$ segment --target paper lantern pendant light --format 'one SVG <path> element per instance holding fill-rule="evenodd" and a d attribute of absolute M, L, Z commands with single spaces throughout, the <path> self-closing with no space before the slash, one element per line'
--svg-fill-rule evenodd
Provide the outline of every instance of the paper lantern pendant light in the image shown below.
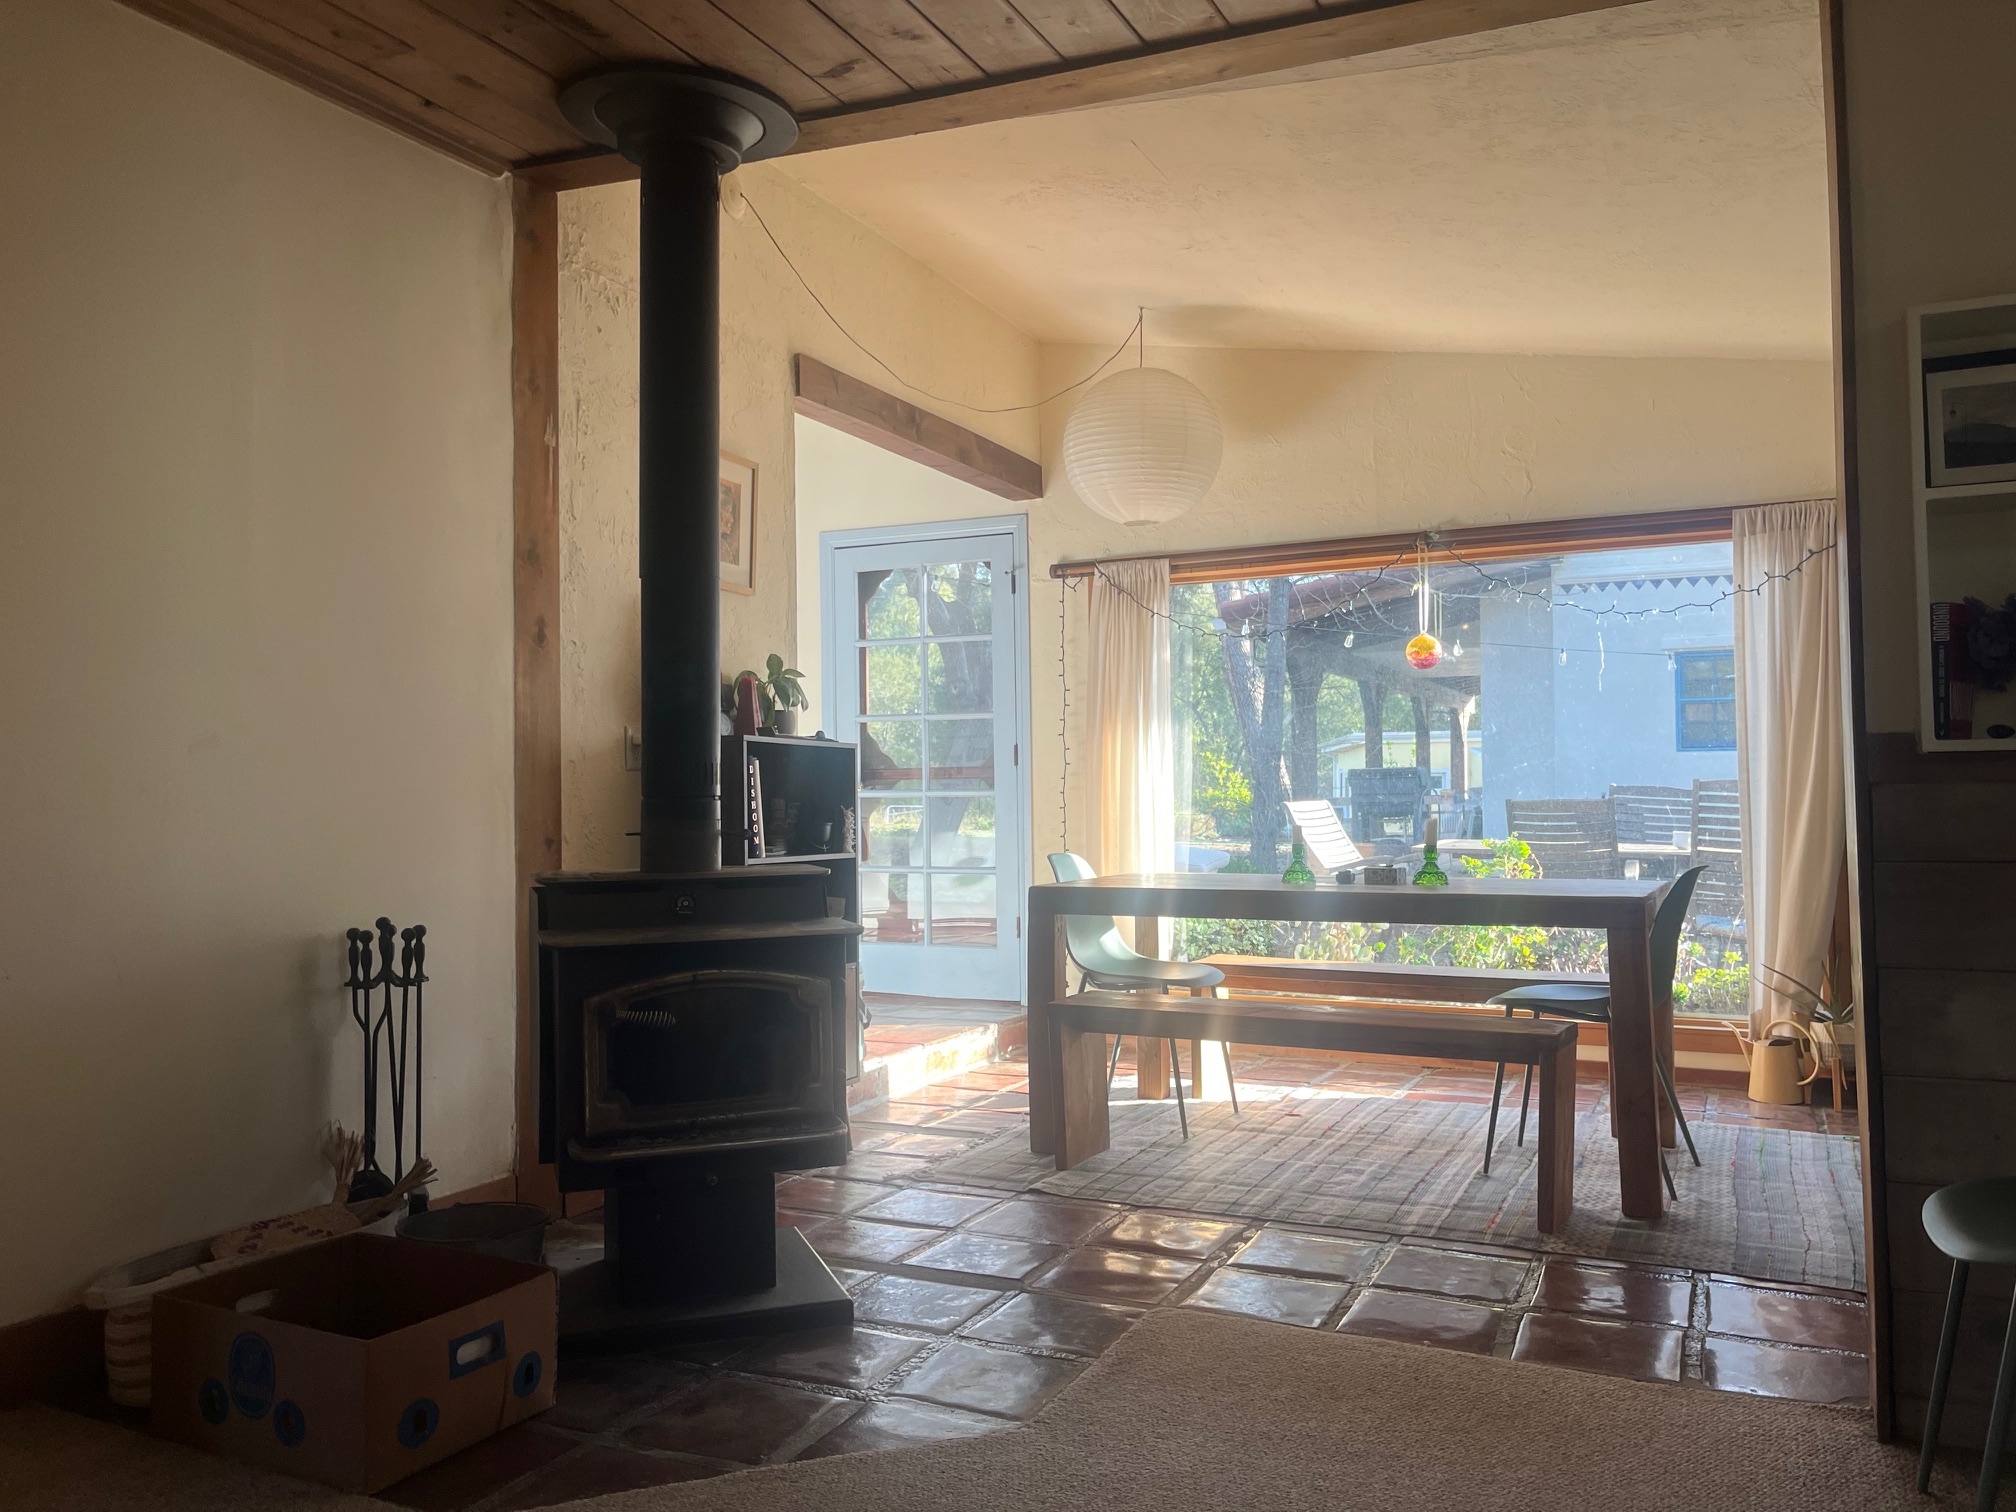
<path fill-rule="evenodd" d="M 1142 367 L 1120 371 L 1093 386 L 1078 403 L 1065 428 L 1062 445 L 1065 474 L 1082 500 L 1098 514 L 1127 525 L 1154 525 L 1176 518 L 1198 503 L 1210 487 L 1220 466 L 1223 444 L 1221 427 L 1211 403 L 1197 387 L 1170 370 Z"/>

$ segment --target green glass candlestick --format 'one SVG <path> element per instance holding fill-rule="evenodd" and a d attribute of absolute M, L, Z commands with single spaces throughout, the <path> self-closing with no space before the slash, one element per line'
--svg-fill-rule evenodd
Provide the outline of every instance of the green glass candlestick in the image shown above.
<path fill-rule="evenodd" d="M 1298 832 L 1292 844 L 1290 861 L 1282 876 L 1283 883 L 1298 884 L 1314 884 L 1315 877 L 1306 860 L 1305 843 Z"/>
<path fill-rule="evenodd" d="M 1412 879 L 1415 886 L 1425 887 L 1440 887 L 1449 885 L 1450 879 L 1439 865 L 1437 847 L 1431 844 L 1424 847 L 1422 863 Z"/>

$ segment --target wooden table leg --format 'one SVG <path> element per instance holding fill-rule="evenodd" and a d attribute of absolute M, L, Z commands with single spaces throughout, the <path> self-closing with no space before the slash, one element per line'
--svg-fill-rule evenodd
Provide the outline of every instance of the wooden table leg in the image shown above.
<path fill-rule="evenodd" d="M 1055 1154 L 1061 1133 L 1060 1095 L 1050 1005 L 1068 994 L 1065 972 L 1067 960 L 1062 917 L 1048 916 L 1036 901 L 1042 889 L 1032 889 L 1028 933 L 1026 1002 L 1030 1116 L 1030 1149 L 1035 1154 Z"/>
<path fill-rule="evenodd" d="M 1061 1132 L 1055 1155 L 1057 1170 L 1070 1169 L 1110 1147 L 1110 1136 L 1106 1074 L 1108 1035 L 1084 1032 L 1068 1026 L 1056 1026 L 1052 1036 L 1054 1069 L 1060 1092 Z"/>
<path fill-rule="evenodd" d="M 1575 1161 L 1576 1089 L 1576 1045 L 1572 1036 L 1539 1063 L 1539 1129 L 1537 1149 L 1537 1225 L 1541 1233 L 1559 1233 L 1567 1226 L 1573 1207 L 1573 1176 Z"/>
<path fill-rule="evenodd" d="M 1659 1094 L 1653 1068 L 1655 1049 L 1655 1014 L 1650 969 L 1649 909 L 1644 924 L 1608 930 L 1608 958 L 1611 1010 L 1610 1035 L 1611 1076 L 1619 1155 L 1621 1209 L 1626 1217 L 1654 1221 L 1664 1215 L 1665 1197 L 1659 1163 Z"/>
<path fill-rule="evenodd" d="M 1171 1094 L 1171 1069 L 1166 1041 L 1158 1038 L 1136 1038 L 1137 1097 L 1144 1100 L 1167 1099 Z M 1157 957 L 1161 954 L 1160 919 L 1152 916 L 1143 916 L 1133 919 L 1134 949 L 1144 956 Z"/>

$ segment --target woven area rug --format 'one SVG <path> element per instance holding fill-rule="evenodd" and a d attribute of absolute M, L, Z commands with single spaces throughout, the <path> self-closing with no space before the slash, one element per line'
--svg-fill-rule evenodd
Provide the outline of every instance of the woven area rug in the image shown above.
<path fill-rule="evenodd" d="M 1973 1505 L 1968 1466 L 1942 1465 L 1930 1499 L 1915 1496 L 1910 1451 L 1876 1443 L 1868 1414 L 1604 1376 L 1170 1308 L 1148 1316 L 1025 1427 L 911 1448 L 813 1459 L 571 1503 L 572 1512 L 1053 1512 L 1094 1506 L 1104 1512 L 1594 1512 L 1776 1512 L 1813 1503 L 1863 1512 L 1908 1512 Z M 35 1409 L 0 1413 L 0 1505 L 12 1512 L 100 1512 L 111 1507 L 184 1512 L 382 1512 L 383 1504 L 333 1493 L 62 1413 Z M 2016 1478 L 2009 1479 L 2000 1505 L 2016 1506 Z"/>
<path fill-rule="evenodd" d="M 1860 1290 L 1865 1286 L 1858 1142 L 1851 1137 L 1707 1124 L 1693 1128 L 1704 1165 L 1697 1171 L 1683 1149 L 1668 1153 L 1680 1199 L 1657 1225 L 1626 1219 L 1618 1211 L 1618 1155 L 1603 1113 L 1578 1118 L 1574 1213 L 1566 1232 L 1543 1237 L 1536 1228 L 1535 1148 L 1512 1143 L 1516 1099 L 1502 1116 L 1491 1175 L 1479 1173 L 1488 1108 L 1478 1104 L 1364 1096 L 1312 1088 L 1265 1101 L 1245 1099 L 1236 1119 L 1225 1102 L 1190 1104 L 1190 1140 L 1181 1139 L 1174 1101 L 1114 1103 L 1111 1149 L 1067 1173 L 1028 1151 L 1026 1132 L 1013 1130 L 931 1168 L 932 1180 L 1266 1220 L 1465 1240 L 1717 1271 L 1768 1280 Z"/>

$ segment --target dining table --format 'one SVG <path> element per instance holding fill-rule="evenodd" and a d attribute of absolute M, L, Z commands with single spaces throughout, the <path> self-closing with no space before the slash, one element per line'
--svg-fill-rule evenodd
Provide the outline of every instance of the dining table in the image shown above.
<path fill-rule="evenodd" d="M 1052 1005 L 1067 997 L 1065 919 L 1083 915 L 1132 917 L 1140 939 L 1162 918 L 1329 923 L 1513 926 L 1599 930 L 1606 933 L 1611 1012 L 1609 1043 L 1612 1125 L 1618 1145 L 1621 1212 L 1631 1219 L 1658 1220 L 1666 1211 L 1660 1150 L 1674 1147 L 1677 1133 L 1654 1072 L 1655 1055 L 1672 1069 L 1672 1002 L 1669 982 L 1654 983 L 1651 970 L 1651 923 L 1672 879 L 1452 878 L 1446 885 L 1293 883 L 1268 875 L 1211 873 L 1107 875 L 1089 880 L 1035 884 L 1029 889 L 1027 917 L 1027 1016 L 1031 1151 L 1055 1156 L 1061 1137 L 1062 1107 L 1053 1042 Z"/>

